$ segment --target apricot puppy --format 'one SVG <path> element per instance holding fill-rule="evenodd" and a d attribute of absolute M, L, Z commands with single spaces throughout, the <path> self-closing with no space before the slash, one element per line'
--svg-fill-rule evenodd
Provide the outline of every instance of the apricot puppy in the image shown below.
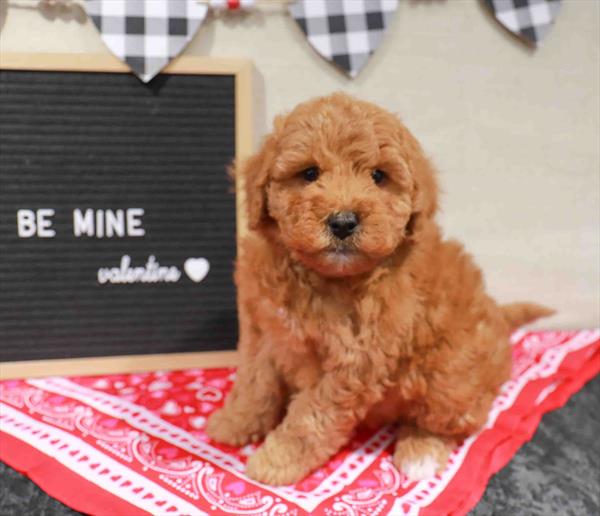
<path fill-rule="evenodd" d="M 224 406 L 210 418 L 207 429 L 211 439 L 237 446 L 267 438 L 247 464 L 247 475 L 267 484 L 289 484 L 298 481 L 332 457 L 349 439 L 357 425 L 379 425 L 393 421 L 401 421 L 394 459 L 395 465 L 414 480 L 432 475 L 444 467 L 449 453 L 457 441 L 477 431 L 483 425 L 500 385 L 509 377 L 511 358 L 508 337 L 513 328 L 552 311 L 529 302 L 500 306 L 484 292 L 481 272 L 458 242 L 443 240 L 436 222 L 437 192 L 435 173 L 415 138 L 393 115 L 376 106 L 339 93 L 298 105 L 289 115 L 276 118 L 273 132 L 265 139 L 259 152 L 243 164 L 250 234 L 243 240 L 236 268 L 240 314 L 240 351 L 242 359 L 235 385 Z"/>

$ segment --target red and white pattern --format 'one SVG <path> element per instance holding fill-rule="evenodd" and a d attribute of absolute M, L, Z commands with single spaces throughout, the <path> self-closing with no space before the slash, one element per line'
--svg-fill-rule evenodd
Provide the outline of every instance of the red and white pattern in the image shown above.
<path fill-rule="evenodd" d="M 370 434 L 359 434 L 326 465 L 293 487 L 266 487 L 243 476 L 245 460 L 257 448 L 253 445 L 238 449 L 211 442 L 203 431 L 208 415 L 220 406 L 235 377 L 234 369 L 195 369 L 97 377 L 58 377 L 0 382 L 0 459 L 26 474 L 52 495 L 81 512 L 121 514 L 176 514 L 297 515 L 359 516 L 389 514 L 464 514 L 478 502 L 490 476 L 501 468 L 533 434 L 543 413 L 563 405 L 569 397 L 600 370 L 600 331 L 521 333 L 513 335 L 514 357 L 513 378 L 505 384 L 492 409 L 487 424 L 479 434 L 466 440 L 452 455 L 445 472 L 431 479 L 413 483 L 393 467 L 390 460 L 395 430 L 390 426 Z"/>

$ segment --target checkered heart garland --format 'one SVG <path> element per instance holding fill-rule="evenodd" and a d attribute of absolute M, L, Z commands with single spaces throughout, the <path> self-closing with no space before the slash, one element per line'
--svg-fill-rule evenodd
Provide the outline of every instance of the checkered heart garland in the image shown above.
<path fill-rule="evenodd" d="M 264 5 L 256 0 L 85 0 L 88 13 L 99 31 L 103 40 L 112 52 L 129 65 L 142 81 L 148 82 L 173 58 L 180 53 L 189 42 L 206 16 L 208 8 L 233 11 Z M 314 49 L 323 57 L 336 65 L 351 77 L 357 76 L 380 44 L 398 6 L 400 0 L 290 0 L 288 10 Z M 483 0 L 500 24 L 527 42 L 538 45 L 549 31 L 559 12 L 561 0 Z M 47 3 L 69 2 L 71 0 L 41 0 Z"/>
<path fill-rule="evenodd" d="M 174 57 L 179 54 L 192 38 L 207 13 L 207 6 L 195 0 L 86 0 L 86 10 L 99 31 L 104 42 L 115 55 L 127 63 L 138 77 L 144 82 L 150 81 Z"/>
<path fill-rule="evenodd" d="M 492 10 L 496 19 L 505 27 L 510 31 L 527 41 L 537 46 L 548 33 L 558 14 L 561 0 L 485 0 L 485 2 Z"/>
<path fill-rule="evenodd" d="M 366 64 L 369 58 L 380 44 L 398 5 L 398 0 L 300 0 L 289 6 L 289 11 L 313 47 L 321 56 L 337 65 L 354 78 Z"/>
<path fill-rule="evenodd" d="M 313 47 L 321 56 L 337 65 L 352 77 L 357 75 L 380 44 L 397 8 L 399 0 L 297 0 L 289 6 L 289 11 Z M 549 31 L 558 13 L 561 0 L 483 0 L 492 10 L 497 20 L 510 31 L 529 42 L 538 45 Z"/>

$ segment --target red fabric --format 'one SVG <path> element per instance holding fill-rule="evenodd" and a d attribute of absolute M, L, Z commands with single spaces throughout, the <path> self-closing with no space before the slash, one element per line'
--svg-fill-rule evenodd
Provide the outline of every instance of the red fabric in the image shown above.
<path fill-rule="evenodd" d="M 522 333 L 514 336 L 513 378 L 505 384 L 494 404 L 486 427 L 454 452 L 444 473 L 414 484 L 390 464 L 395 429 L 389 426 L 371 434 L 359 434 L 326 465 L 293 487 L 273 488 L 247 480 L 242 473 L 246 459 L 255 449 L 254 445 L 237 449 L 210 442 L 203 430 L 208 415 L 221 405 L 235 374 L 233 369 L 198 369 L 90 377 L 61 377 L 0 382 L 0 459 L 27 475 L 51 495 L 79 511 L 94 514 L 132 515 L 141 513 L 182 514 L 324 514 L 328 515 L 407 514 L 433 515 L 464 514 L 477 504 L 491 475 L 504 466 L 523 443 L 531 438 L 543 414 L 561 406 L 587 381 L 600 372 L 600 331 Z"/>
<path fill-rule="evenodd" d="M 1 433 L 0 456 L 4 462 L 18 471 L 25 474 L 34 482 L 39 485 L 49 494 L 63 503 L 78 511 L 93 514 L 119 514 L 131 516 L 147 513 L 115 496 L 106 491 L 99 489 L 81 476 L 74 473 L 59 462 L 38 451 L 34 448 L 7 434 Z"/>

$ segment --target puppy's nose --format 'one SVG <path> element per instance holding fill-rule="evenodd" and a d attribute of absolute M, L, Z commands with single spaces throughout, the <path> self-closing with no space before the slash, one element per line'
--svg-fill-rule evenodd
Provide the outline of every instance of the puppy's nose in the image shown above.
<path fill-rule="evenodd" d="M 354 232 L 358 226 L 358 219 L 356 213 L 347 211 L 345 212 L 341 212 L 330 215 L 327 220 L 327 224 L 333 234 L 339 239 L 343 240 Z"/>

